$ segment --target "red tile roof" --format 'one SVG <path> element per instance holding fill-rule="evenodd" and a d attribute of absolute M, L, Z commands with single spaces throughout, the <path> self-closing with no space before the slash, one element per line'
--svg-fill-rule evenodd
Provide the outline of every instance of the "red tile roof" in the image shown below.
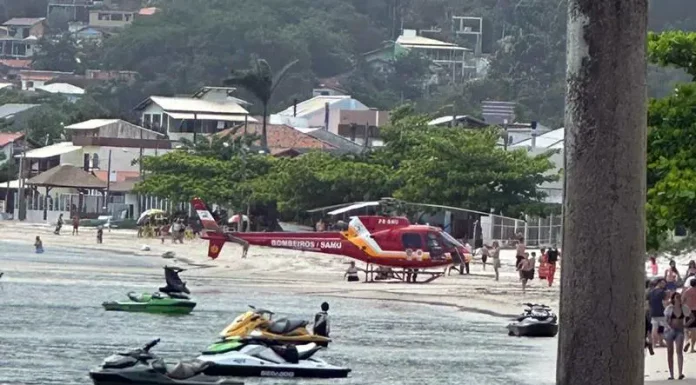
<path fill-rule="evenodd" d="M 32 61 L 31 59 L 25 60 L 27 59 L 0 59 L 0 64 L 4 65 L 11 68 L 22 69 L 27 69 L 31 68 Z"/>
<path fill-rule="evenodd" d="M 129 179 L 134 178 L 138 178 L 140 175 L 138 171 L 116 171 L 116 181 L 112 180 L 111 183 L 119 182 L 123 182 Z M 93 172 L 97 178 L 103 181 L 107 181 L 107 170 L 95 170 Z"/>
<path fill-rule="evenodd" d="M 283 125 L 267 124 L 267 134 L 268 146 L 270 150 L 279 149 L 285 150 L 295 148 L 310 149 L 336 149 L 337 147 L 329 143 L 320 140 L 299 131 L 287 125 Z M 243 125 L 239 128 L 233 128 L 224 130 L 218 133 L 219 136 L 227 136 L 233 134 L 236 136 L 243 135 L 244 131 Z M 262 123 L 249 123 L 247 129 L 248 134 L 256 134 L 260 135 L 262 131 Z"/>
<path fill-rule="evenodd" d="M 23 137 L 25 135 L 22 133 L 0 133 L 0 147 L 4 147 L 9 144 L 15 140 L 17 140 Z"/>

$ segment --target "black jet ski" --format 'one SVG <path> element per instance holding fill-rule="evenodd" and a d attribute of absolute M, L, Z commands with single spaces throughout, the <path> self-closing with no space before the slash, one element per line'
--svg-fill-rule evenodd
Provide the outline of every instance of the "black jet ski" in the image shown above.
<path fill-rule="evenodd" d="M 128 385 L 132 384 L 145 385 L 243 385 L 243 383 L 218 377 L 208 376 L 202 373 L 210 367 L 213 363 L 197 360 L 186 362 L 167 363 L 148 351 L 161 341 L 157 338 L 141 348 L 113 355 L 105 359 L 100 368 L 88 372 L 95 385 Z"/>
<path fill-rule="evenodd" d="M 525 306 L 527 306 L 523 314 L 516 318 L 514 323 L 510 323 L 507 327 L 508 331 L 508 335 L 522 337 L 553 337 L 557 335 L 558 329 L 557 315 L 546 305 L 526 303 Z"/>

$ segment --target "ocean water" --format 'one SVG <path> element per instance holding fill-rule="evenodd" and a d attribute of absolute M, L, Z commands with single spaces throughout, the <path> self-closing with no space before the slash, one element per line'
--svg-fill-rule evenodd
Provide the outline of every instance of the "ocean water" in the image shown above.
<path fill-rule="evenodd" d="M 243 379 L 246 384 L 355 384 L 416 385 L 465 383 L 485 385 L 554 384 L 556 339 L 525 339 L 508 337 L 504 328 L 509 320 L 473 313 L 464 313 L 450 308 L 395 302 L 299 296 L 270 289 L 256 290 L 237 287 L 229 281 L 200 280 L 184 278 L 199 305 L 189 316 L 170 316 L 104 311 L 100 304 L 106 300 L 123 300 L 129 291 L 151 292 L 163 284 L 160 262 L 152 258 L 94 252 L 47 249 L 45 254 L 37 255 L 27 246 L 0 242 L 0 270 L 6 273 L 0 281 L 0 384 L 74 385 L 91 384 L 87 371 L 98 366 L 105 357 L 117 351 L 140 346 L 154 338 L 163 339 L 153 352 L 167 359 L 191 359 L 217 338 L 220 331 L 250 304 L 270 309 L 281 315 L 311 319 L 323 300 L 330 302 L 332 346 L 318 355 L 332 364 L 349 367 L 353 370 L 348 379 L 327 380 Z M 126 273 L 128 267 L 153 268 L 146 274 Z"/>

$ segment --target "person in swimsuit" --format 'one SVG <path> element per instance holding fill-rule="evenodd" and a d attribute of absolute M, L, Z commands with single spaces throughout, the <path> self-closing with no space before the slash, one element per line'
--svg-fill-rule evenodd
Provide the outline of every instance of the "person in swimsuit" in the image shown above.
<path fill-rule="evenodd" d="M 350 265 L 346 272 L 345 271 L 344 278 L 348 277 L 347 278 L 347 282 L 355 282 L 359 281 L 358 273 L 360 269 L 359 269 L 355 266 L 355 262 L 350 261 Z"/>
<path fill-rule="evenodd" d="M 665 333 L 665 339 L 667 343 L 667 356 L 670 375 L 669 380 L 674 380 L 674 354 L 676 353 L 680 380 L 684 378 L 683 371 L 683 353 L 682 351 L 685 337 L 684 332 L 685 323 L 691 315 L 691 310 L 681 302 L 681 293 L 673 292 L 670 299 L 670 303 L 665 310 L 664 313 L 668 327 Z"/>
<path fill-rule="evenodd" d="M 696 276 L 696 261 L 692 260 L 690 261 L 689 261 L 687 270 L 685 274 L 685 280 L 692 276 Z"/>
<path fill-rule="evenodd" d="M 484 272 L 486 269 L 486 263 L 490 253 L 487 245 L 483 245 L 480 250 L 481 255 L 481 259 Z"/>
<path fill-rule="evenodd" d="M 516 248 L 516 270 L 519 271 L 521 262 L 526 258 L 525 253 L 526 247 L 524 243 L 524 238 L 520 237 L 517 243 Z"/>
<path fill-rule="evenodd" d="M 689 282 L 690 286 L 682 291 L 681 298 L 682 296 L 682 301 L 691 311 L 690 322 L 685 325 L 689 342 L 685 343 L 684 352 L 690 351 L 691 353 L 695 353 L 696 341 L 696 279 L 691 279 Z"/>
<path fill-rule="evenodd" d="M 519 265 L 520 267 L 520 275 L 521 277 L 523 294 L 526 293 L 526 288 L 528 281 L 533 279 L 533 271 L 534 267 L 533 263 L 529 258 L 529 253 L 526 253 Z"/>
<path fill-rule="evenodd" d="M 492 249 L 491 254 L 495 276 L 495 280 L 498 281 L 499 279 L 499 269 L 501 268 L 500 255 L 500 247 L 498 242 L 494 241 L 492 244 Z"/>
<path fill-rule="evenodd" d="M 665 272 L 664 276 L 666 283 L 666 289 L 670 291 L 676 291 L 678 286 L 678 282 L 682 279 L 676 267 L 676 264 L 674 260 L 670 260 L 669 264 L 669 268 Z"/>
<path fill-rule="evenodd" d="M 42 244 L 42 239 L 41 241 L 40 236 L 36 236 L 35 242 L 34 244 L 35 248 L 35 252 L 40 254 L 44 252 Z"/>

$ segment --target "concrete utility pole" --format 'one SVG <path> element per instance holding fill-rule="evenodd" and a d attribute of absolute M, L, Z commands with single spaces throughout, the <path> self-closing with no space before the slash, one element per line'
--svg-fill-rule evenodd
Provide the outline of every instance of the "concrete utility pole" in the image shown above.
<path fill-rule="evenodd" d="M 648 0 L 568 0 L 567 85 L 565 127 L 565 187 L 560 324 L 557 376 L 557 385 L 640 385 L 644 383 L 644 269 L 645 247 L 646 145 L 646 45 Z M 601 262 L 596 259 L 605 255 Z"/>

